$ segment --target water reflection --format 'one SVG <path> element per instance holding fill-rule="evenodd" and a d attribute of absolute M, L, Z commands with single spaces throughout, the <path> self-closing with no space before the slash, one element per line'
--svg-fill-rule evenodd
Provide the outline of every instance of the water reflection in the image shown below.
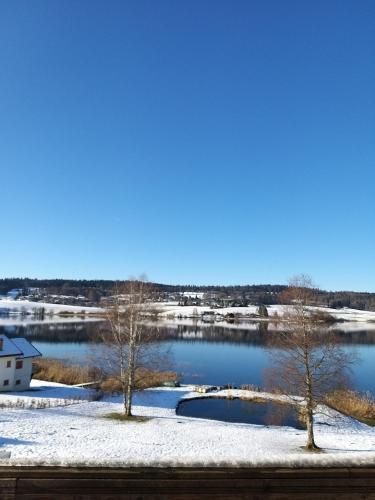
<path fill-rule="evenodd" d="M 303 429 L 304 427 L 298 417 L 298 414 L 295 408 L 286 404 L 278 404 L 271 402 L 257 402 L 238 399 L 226 399 L 214 397 L 208 397 L 206 398 L 196 399 L 183 401 L 178 405 L 177 412 L 178 415 L 199 418 L 212 419 L 236 423 L 246 423 L 259 425 L 288 426 L 298 429 Z"/>
<path fill-rule="evenodd" d="M 224 326 L 216 324 L 209 325 L 195 324 L 190 325 L 180 324 L 165 325 L 158 323 L 147 324 L 149 328 L 158 330 L 158 337 L 165 341 L 172 339 L 190 342 L 213 342 L 231 344 L 243 344 L 257 346 L 265 346 L 276 337 L 282 328 L 282 324 L 278 327 L 271 323 L 251 323 L 233 326 Z M 79 321 L 66 323 L 50 323 L 19 325 L 0 325 L 0 333 L 12 337 L 24 336 L 30 339 L 49 341 L 56 343 L 61 342 L 96 342 L 98 329 L 106 328 L 106 321 L 84 322 Z M 375 345 L 375 330 L 368 330 L 342 331 L 340 323 L 330 327 L 343 345 Z M 322 328 L 320 335 L 324 336 L 326 329 Z"/>
<path fill-rule="evenodd" d="M 159 329 L 159 337 L 173 360 L 173 367 L 181 376 L 182 381 L 186 383 L 204 383 L 216 385 L 232 384 L 237 385 L 250 383 L 263 386 L 263 372 L 270 362 L 267 352 L 268 341 L 280 332 L 280 328 L 268 323 L 239 324 L 226 326 L 222 324 L 166 324 L 156 323 L 147 326 Z M 100 355 L 101 346 L 95 343 L 97 328 L 106 328 L 105 322 L 80 322 L 71 323 L 19 325 L 0 326 L 0 333 L 13 337 L 25 336 L 30 339 L 45 356 L 62 358 L 77 362 L 83 362 L 92 358 L 92 349 L 95 348 Z M 331 326 L 336 332 L 345 350 L 355 348 L 362 361 L 353 367 L 355 388 L 365 391 L 370 391 L 375 395 L 375 330 L 367 330 L 341 331 L 341 324 Z M 324 335 L 324 328 L 320 334 Z"/>

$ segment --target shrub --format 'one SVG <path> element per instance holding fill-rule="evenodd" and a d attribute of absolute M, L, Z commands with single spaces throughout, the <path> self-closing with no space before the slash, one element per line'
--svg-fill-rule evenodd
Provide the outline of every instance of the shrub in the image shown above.
<path fill-rule="evenodd" d="M 266 306 L 262 304 L 260 304 L 257 310 L 257 312 L 260 317 L 266 318 L 270 315 L 268 315 L 268 311 Z"/>
<path fill-rule="evenodd" d="M 165 382 L 172 382 L 177 380 L 177 373 L 169 371 L 160 372 L 151 370 L 144 368 L 139 368 L 135 374 L 135 388 L 139 390 L 151 387 L 156 387 L 160 386 Z M 115 377 L 109 377 L 102 381 L 101 386 L 101 390 L 105 392 L 122 392 L 122 387 L 121 383 L 119 379 Z"/>
<path fill-rule="evenodd" d="M 97 370 L 87 366 L 82 366 L 64 363 L 63 361 L 49 358 L 39 358 L 34 364 L 34 376 L 39 379 L 47 381 L 56 382 L 70 385 L 74 385 L 82 383 L 85 383 L 96 380 L 100 375 Z"/>
<path fill-rule="evenodd" d="M 317 310 L 312 313 L 312 316 L 315 321 L 327 324 L 330 324 L 338 322 L 338 320 L 332 316 L 332 315 L 325 311 L 319 310 Z"/>
<path fill-rule="evenodd" d="M 352 416 L 371 425 L 375 425 L 375 399 L 368 393 L 363 394 L 350 390 L 337 390 L 326 396 L 326 404 L 346 415 Z"/>

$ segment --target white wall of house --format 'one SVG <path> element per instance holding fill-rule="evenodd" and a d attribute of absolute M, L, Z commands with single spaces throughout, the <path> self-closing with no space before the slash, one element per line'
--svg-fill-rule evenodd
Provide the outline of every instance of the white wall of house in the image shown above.
<path fill-rule="evenodd" d="M 22 361 L 22 367 L 17 369 L 17 359 L 16 361 L 16 365 L 14 373 L 14 383 L 13 390 L 18 390 L 20 391 L 29 389 L 32 372 L 32 358 L 23 358 L 19 360 Z"/>
<path fill-rule="evenodd" d="M 15 360 L 15 355 L 10 357 L 0 357 L 0 391 L 6 391 L 13 390 L 14 382 Z"/>
<path fill-rule="evenodd" d="M 5 356 L 0 358 L 0 391 L 21 391 L 29 389 L 32 371 L 32 358 L 22 358 L 18 359 L 14 356 Z"/>

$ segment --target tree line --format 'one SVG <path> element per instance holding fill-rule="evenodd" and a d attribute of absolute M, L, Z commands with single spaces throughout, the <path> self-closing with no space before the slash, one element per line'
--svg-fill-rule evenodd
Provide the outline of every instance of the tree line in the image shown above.
<path fill-rule="evenodd" d="M 0 282 L 0 296 L 13 289 L 22 289 L 27 296 L 27 291 L 32 288 L 42 289 L 47 294 L 74 296 L 80 295 L 84 296 L 93 303 L 98 303 L 102 297 L 110 296 L 116 282 L 112 280 L 88 280 L 54 279 L 14 278 L 2 278 Z M 282 302 L 282 295 L 287 287 L 283 285 L 259 284 L 255 285 L 205 286 L 192 284 L 188 285 L 176 285 L 153 283 L 153 289 L 162 295 L 184 292 L 216 293 L 223 297 L 232 297 L 255 305 L 262 304 L 268 305 Z M 362 310 L 375 311 L 375 293 L 346 291 L 333 291 L 315 290 L 314 304 L 335 308 L 347 307 Z"/>

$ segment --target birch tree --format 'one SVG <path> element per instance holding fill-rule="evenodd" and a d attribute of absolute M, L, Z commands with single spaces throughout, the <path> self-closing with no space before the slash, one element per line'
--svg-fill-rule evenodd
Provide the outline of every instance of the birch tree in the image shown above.
<path fill-rule="evenodd" d="M 285 393 L 289 394 L 292 401 L 302 409 L 307 430 L 307 438 L 306 449 L 310 451 L 319 450 L 315 440 L 314 431 L 314 411 L 319 403 L 323 403 L 326 395 L 334 386 L 345 384 L 345 377 L 351 365 L 355 360 L 354 354 L 343 351 L 333 333 L 324 328 L 320 315 L 316 314 L 310 304 L 314 302 L 315 290 L 310 277 L 301 275 L 293 279 L 282 296 L 283 303 L 289 303 L 284 318 L 286 322 L 284 330 L 276 337 L 271 354 L 273 361 L 273 366 L 270 371 L 273 386 Z"/>
<path fill-rule="evenodd" d="M 132 403 L 135 386 L 137 370 L 144 365 L 147 350 L 157 339 L 157 329 L 147 328 L 144 324 L 144 320 L 150 306 L 150 301 L 152 297 L 150 285 L 141 277 L 140 279 L 131 279 L 125 282 L 116 283 L 111 301 L 106 310 L 106 318 L 110 328 L 101 334 L 102 338 L 106 345 L 106 360 L 111 369 L 112 374 L 120 384 L 123 397 L 124 415 L 129 418 L 132 414 Z"/>

